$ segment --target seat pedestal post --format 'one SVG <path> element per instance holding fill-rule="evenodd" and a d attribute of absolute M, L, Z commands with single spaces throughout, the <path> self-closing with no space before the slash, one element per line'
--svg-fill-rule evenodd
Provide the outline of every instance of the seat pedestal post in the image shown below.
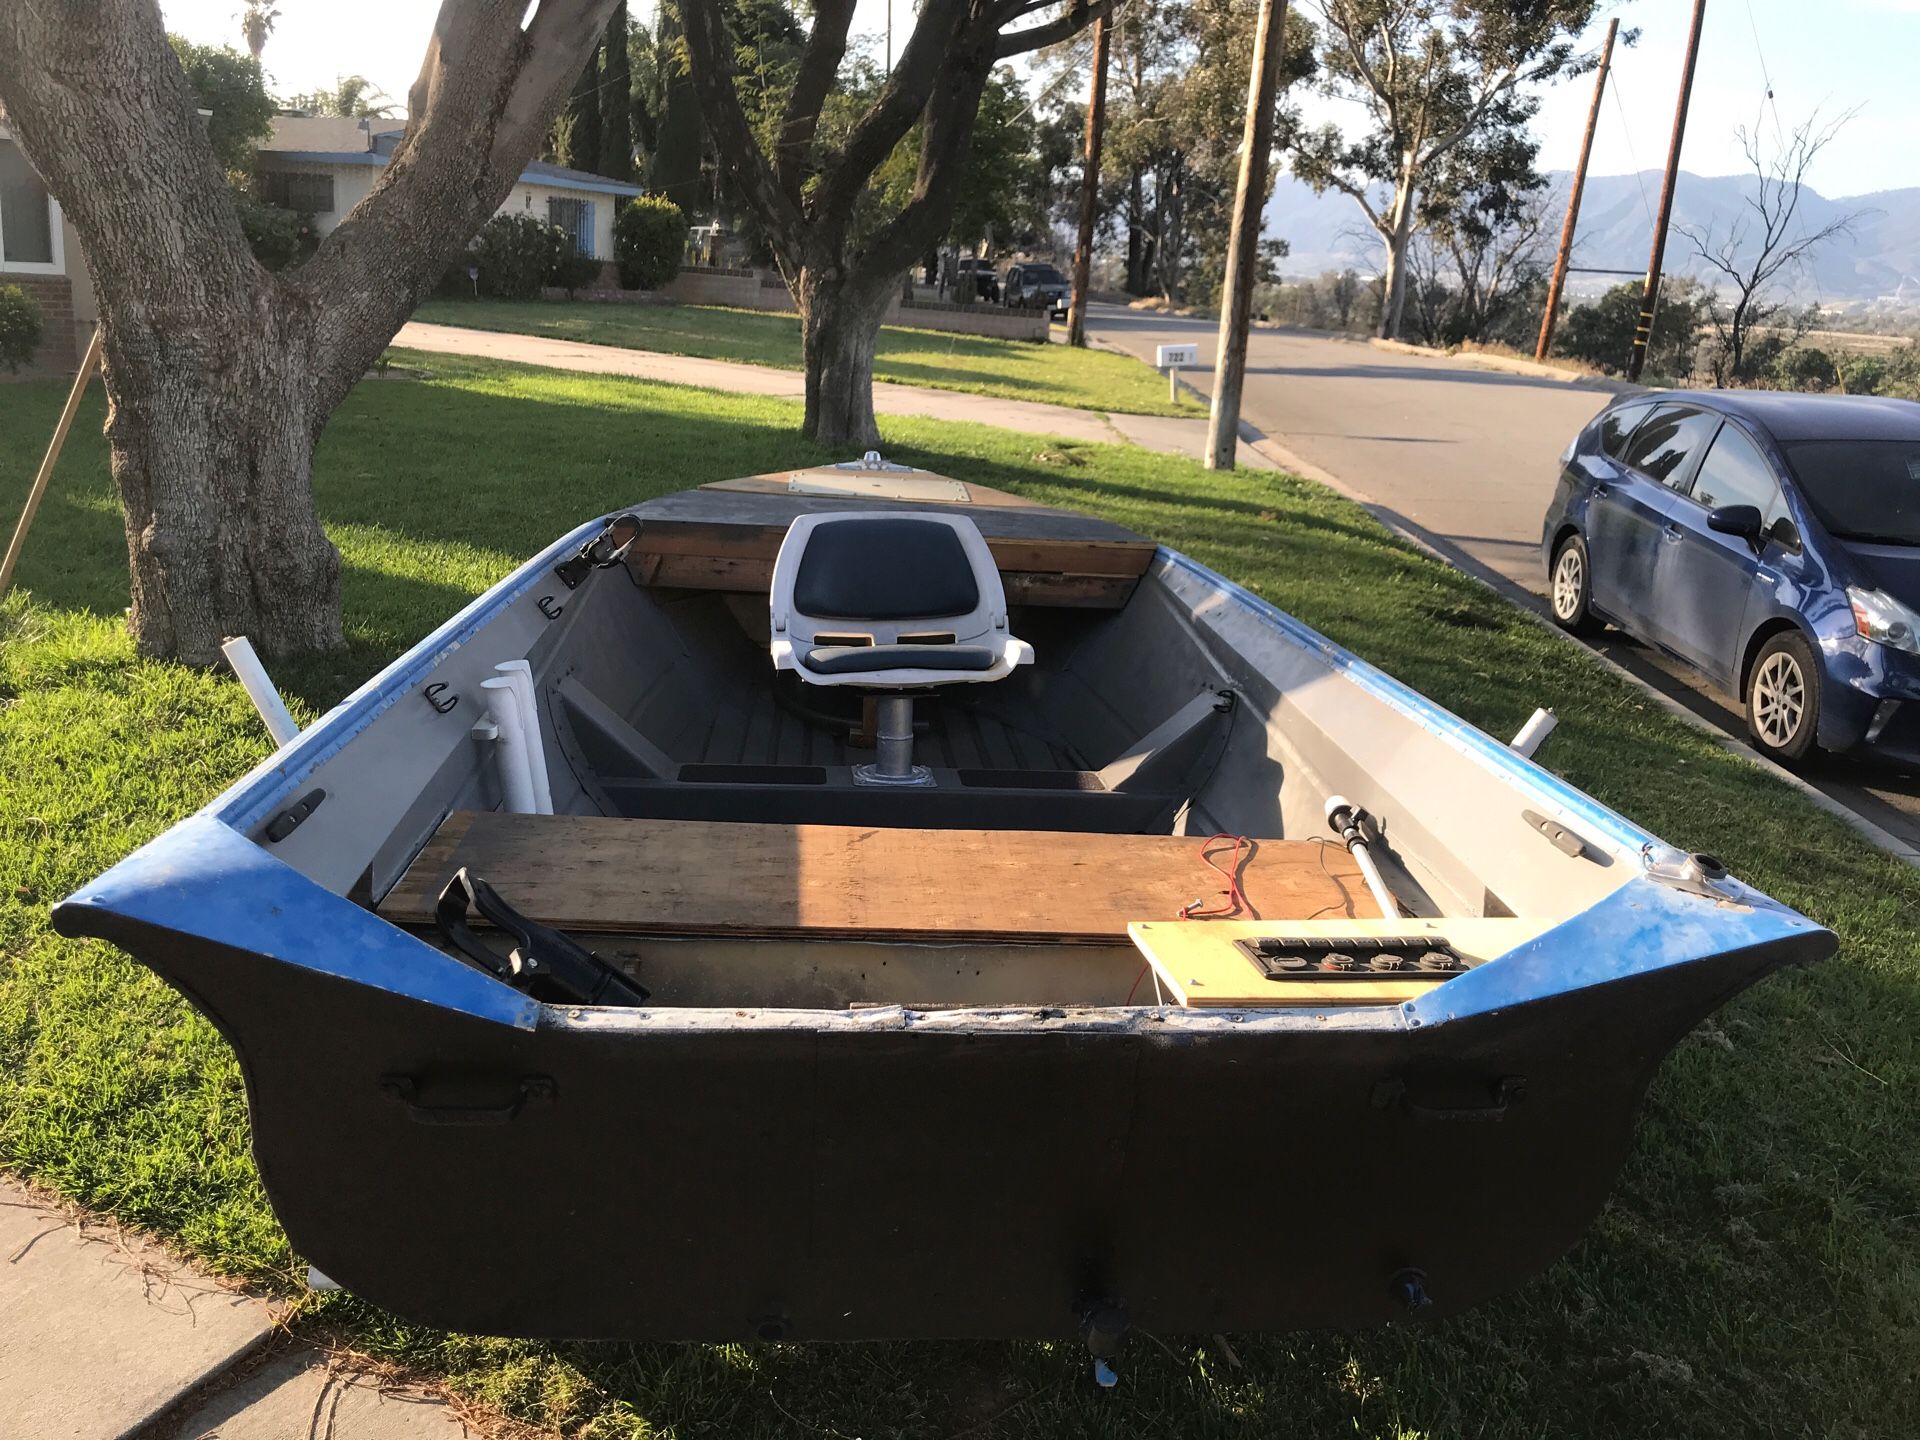
<path fill-rule="evenodd" d="M 854 777 L 857 783 L 890 785 L 925 786 L 934 784 L 929 767 L 913 764 L 913 698 L 908 695 L 886 695 L 878 698 L 876 704 L 876 763 L 854 767 Z"/>

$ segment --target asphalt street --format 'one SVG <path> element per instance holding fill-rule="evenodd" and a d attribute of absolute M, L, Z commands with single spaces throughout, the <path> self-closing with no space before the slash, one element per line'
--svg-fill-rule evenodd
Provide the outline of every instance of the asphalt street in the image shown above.
<path fill-rule="evenodd" d="M 1266 436 L 1459 564 L 1544 614 L 1545 571 L 1540 552 L 1541 522 L 1567 441 L 1610 399 L 1610 391 L 1595 384 L 1500 372 L 1441 357 L 1397 353 L 1354 340 L 1292 330 L 1256 328 L 1250 341 L 1241 417 Z M 1822 756 L 1799 771 L 1803 779 L 1909 845 L 1920 847 L 1920 774 L 1868 761 Z M 1217 327 L 1212 323 L 1095 304 L 1089 312 L 1089 331 L 1098 340 L 1152 362 L 1158 344 L 1196 344 L 1202 363 L 1182 377 L 1210 394 Z M 1701 717 L 1744 739 L 1740 702 L 1713 690 L 1686 666 L 1610 630 L 1594 648 Z"/>

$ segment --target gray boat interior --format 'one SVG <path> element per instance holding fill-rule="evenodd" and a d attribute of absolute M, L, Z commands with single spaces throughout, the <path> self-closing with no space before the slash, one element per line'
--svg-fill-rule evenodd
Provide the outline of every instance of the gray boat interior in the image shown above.
<path fill-rule="evenodd" d="M 276 855 L 437 944 L 430 900 L 455 865 L 488 855 L 486 879 L 529 918 L 562 927 L 643 981 L 657 1007 L 827 1008 L 1133 1004 L 1145 973 L 1128 922 L 1170 920 L 1190 902 L 1208 909 L 1224 888 L 1195 842 L 1216 834 L 1247 837 L 1261 852 L 1243 878 L 1260 921 L 1383 923 L 1348 855 L 1328 834 L 1327 797 L 1344 793 L 1370 815 L 1373 854 L 1405 926 L 1429 917 L 1524 918 L 1531 933 L 1595 901 L 1628 877 L 1604 838 L 1542 836 L 1543 800 L 1246 609 L 1139 537 L 1124 546 L 1097 530 L 1105 575 L 1039 574 L 1039 551 L 989 534 L 1006 575 L 1012 633 L 1032 645 L 1035 661 L 992 683 L 945 685 L 915 694 L 914 751 L 933 783 L 909 788 L 861 783 L 854 769 L 874 757 L 874 698 L 858 688 L 809 685 L 770 664 L 766 560 L 629 551 L 567 589 L 534 585 L 422 678 L 471 694 L 499 661 L 528 661 L 553 813 L 511 817 L 513 846 L 462 852 L 455 840 L 468 815 L 505 823 L 497 761 L 473 720 L 410 704 L 382 716 L 313 772 L 328 802 L 273 845 Z M 792 857 L 740 876 L 757 898 L 789 891 L 807 902 L 734 927 L 726 904 L 695 914 L 673 905 L 744 850 L 739 825 L 787 839 Z M 823 854 L 879 836 L 873 891 L 818 899 Z M 1139 883 L 1109 892 L 1074 861 L 1090 838 L 1135 836 L 1113 852 Z M 919 894 L 986 889 L 970 918 L 916 926 L 900 918 Z M 625 854 L 604 821 L 631 821 L 650 849 Z M 965 831 L 973 859 L 939 838 Z M 1114 918 L 1127 895 L 1141 910 Z"/>

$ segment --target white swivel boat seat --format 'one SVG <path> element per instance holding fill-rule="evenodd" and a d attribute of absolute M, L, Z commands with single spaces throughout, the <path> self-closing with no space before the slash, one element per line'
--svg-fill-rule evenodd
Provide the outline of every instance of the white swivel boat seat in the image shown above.
<path fill-rule="evenodd" d="M 774 563 L 770 600 L 771 657 L 776 669 L 793 671 L 805 684 L 880 690 L 876 765 L 857 767 L 855 778 L 866 783 L 929 784 L 931 773 L 912 762 L 912 694 L 917 689 L 998 681 L 1035 657 L 1032 646 L 1010 634 L 1003 584 L 987 544 L 970 518 L 937 513 L 860 511 L 805 515 L 792 521 Z"/>

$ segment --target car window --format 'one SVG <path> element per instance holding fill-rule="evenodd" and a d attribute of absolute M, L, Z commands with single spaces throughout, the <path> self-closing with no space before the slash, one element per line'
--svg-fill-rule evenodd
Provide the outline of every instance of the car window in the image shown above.
<path fill-rule="evenodd" d="M 1620 459 L 1635 429 L 1653 408 L 1651 403 L 1619 405 L 1605 413 L 1601 419 L 1600 442 L 1602 451 L 1611 458 Z"/>
<path fill-rule="evenodd" d="M 1770 466 L 1754 442 L 1734 424 L 1724 424 L 1701 464 L 1691 490 L 1692 497 L 1709 508 L 1737 505 L 1752 505 L 1761 511 L 1764 525 L 1770 525 L 1783 511 L 1781 492 Z"/>
<path fill-rule="evenodd" d="M 1822 440 L 1786 445 L 1787 458 L 1801 495 L 1824 527 L 1838 539 L 1901 545 L 1920 545 L 1920 440 Z"/>
<path fill-rule="evenodd" d="M 1659 482 L 1676 488 L 1684 482 L 1688 463 L 1711 439 L 1720 422 L 1718 415 L 1686 405 L 1665 405 L 1657 408 L 1635 431 L 1624 455 L 1624 462 Z"/>

